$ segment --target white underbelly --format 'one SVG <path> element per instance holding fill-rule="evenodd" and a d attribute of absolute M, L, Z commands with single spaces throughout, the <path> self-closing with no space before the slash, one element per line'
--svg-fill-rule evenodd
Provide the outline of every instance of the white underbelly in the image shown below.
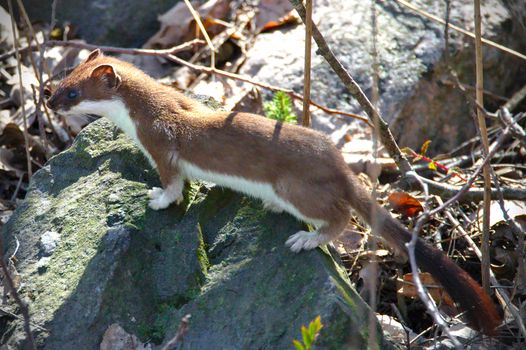
<path fill-rule="evenodd" d="M 214 183 L 222 187 L 226 187 L 242 193 L 262 200 L 265 202 L 271 203 L 288 212 L 299 219 L 318 227 L 324 226 L 326 223 L 322 220 L 313 218 L 309 218 L 303 215 L 294 205 L 277 195 L 270 183 L 260 182 L 251 180 L 238 176 L 224 174 L 203 169 L 185 160 L 179 159 L 178 164 L 184 177 L 191 180 L 196 179 Z"/>

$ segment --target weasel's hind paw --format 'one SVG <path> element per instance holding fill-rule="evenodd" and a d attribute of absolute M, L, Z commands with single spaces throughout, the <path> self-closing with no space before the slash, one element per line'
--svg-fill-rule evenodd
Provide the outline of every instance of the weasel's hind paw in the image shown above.
<path fill-rule="evenodd" d="M 162 196 L 163 192 L 164 192 L 162 188 L 158 187 L 153 187 L 152 189 L 148 190 L 148 197 L 151 199 L 156 199 Z"/>
<path fill-rule="evenodd" d="M 327 243 L 326 237 L 322 234 L 320 234 L 316 231 L 311 232 L 303 231 L 298 231 L 297 233 L 290 236 L 286 242 L 285 245 L 289 247 L 293 252 L 297 253 L 302 250 L 311 250 L 319 246 L 319 245 Z"/>
<path fill-rule="evenodd" d="M 151 199 L 148 204 L 150 208 L 154 210 L 158 210 L 167 208 L 170 204 L 171 202 L 167 200 L 162 196 L 158 197 L 160 198 Z"/>

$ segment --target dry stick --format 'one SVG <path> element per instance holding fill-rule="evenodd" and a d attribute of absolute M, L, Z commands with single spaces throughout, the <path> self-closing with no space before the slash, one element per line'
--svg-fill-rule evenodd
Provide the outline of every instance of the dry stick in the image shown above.
<path fill-rule="evenodd" d="M 286 93 L 293 98 L 298 100 L 303 101 L 304 97 L 292 90 L 274 86 L 255 81 L 241 75 L 225 71 L 215 68 L 206 67 L 190 63 L 174 55 L 176 53 L 190 48 L 195 44 L 204 42 L 201 40 L 194 40 L 169 49 L 156 50 L 150 49 L 134 49 L 105 46 L 92 45 L 74 41 L 59 41 L 51 40 L 47 42 L 47 46 L 67 46 L 87 49 L 92 50 L 99 48 L 103 51 L 116 53 L 136 55 L 147 55 L 161 57 L 182 65 L 194 70 L 210 74 L 215 74 L 244 82 L 275 92 L 280 91 Z M 311 100 L 310 104 L 314 106 L 328 114 L 347 117 L 360 120 L 371 126 L 371 124 L 367 118 L 354 114 L 326 107 Z"/>
<path fill-rule="evenodd" d="M 503 126 L 510 126 L 510 130 L 514 137 L 519 140 L 519 141 L 526 149 L 526 133 L 524 129 L 515 121 L 522 117 L 521 113 L 517 115 L 516 120 L 513 119 L 507 109 L 502 108 L 496 113 L 499 120 Z"/>
<path fill-rule="evenodd" d="M 519 311 L 517 307 L 513 305 L 509 297 L 505 288 L 501 287 L 493 272 L 490 269 L 490 283 L 494 286 L 497 297 L 504 310 L 509 310 L 512 315 L 517 323 L 520 332 L 526 339 L 526 328 L 523 322 Z M 482 258 L 482 254 L 477 245 L 473 240 L 470 235 L 466 232 L 462 226 L 451 213 L 449 209 L 445 211 L 445 215 L 446 215 L 453 225 L 453 229 L 459 231 L 461 235 L 460 236 L 464 238 L 470 247 L 474 252 L 480 261 Z M 438 196 L 437 200 L 441 206 L 443 204 L 441 200 Z"/>
<path fill-rule="evenodd" d="M 431 212 L 426 204 L 423 213 L 418 219 L 412 233 L 411 241 L 405 244 L 408 251 L 408 255 L 413 278 L 413 282 L 416 286 L 417 291 L 420 298 L 433 318 L 434 322 L 439 326 L 446 335 L 452 342 L 457 350 L 462 349 L 462 345 L 450 331 L 448 325 L 440 314 L 435 303 L 424 287 L 421 281 L 415 254 L 416 244 L 419 238 L 419 235 L 425 222 L 427 222 L 431 216 Z M 425 203 L 428 203 L 429 196 L 428 187 L 423 183 L 421 177 L 415 176 L 416 180 L 420 182 L 420 186 L 423 188 L 426 200 Z"/>
<path fill-rule="evenodd" d="M 501 107 L 511 111 L 513 111 L 519 104 L 522 100 L 526 98 L 526 85 L 520 89 L 520 90 L 513 94 L 513 96 Z"/>
<path fill-rule="evenodd" d="M 189 0 L 184 0 L 186 5 L 191 13 L 203 34 L 211 52 L 211 63 L 210 67 L 211 69 L 215 69 L 215 49 L 211 40 L 200 18 L 200 16 L 195 10 L 191 4 Z"/>
<path fill-rule="evenodd" d="M 311 63 L 312 31 L 312 0 L 306 0 L 305 42 L 305 50 L 304 73 L 304 85 L 303 116 L 302 125 L 306 127 L 310 127 L 310 111 L 309 109 L 310 105 L 311 79 Z"/>
<path fill-rule="evenodd" d="M 442 24 L 446 25 L 450 28 L 455 30 L 471 38 L 475 39 L 475 35 L 472 33 L 460 27 L 450 24 L 438 17 L 422 10 L 406 1 L 402 0 L 394 0 L 397 2 L 406 7 L 427 18 Z M 487 45 L 498 49 L 521 59 L 526 60 L 526 55 L 523 54 L 504 46 L 487 39 L 481 37 L 482 43 Z"/>
<path fill-rule="evenodd" d="M 0 267 L 4 275 L 4 279 L 7 287 L 11 295 L 15 301 L 18 305 L 22 314 L 24 322 L 24 327 L 29 345 L 31 349 L 36 349 L 35 342 L 31 331 L 29 311 L 27 304 L 22 300 L 17 292 L 12 278 L 3 256 L 4 251 L 3 240 L 2 235 L 0 235 Z M 8 4 L 10 5 L 10 13 L 13 14 L 11 5 L 11 0 L 8 0 Z"/>
<path fill-rule="evenodd" d="M 407 172 L 413 171 L 411 165 L 405 156 L 401 152 L 392 135 L 388 125 L 380 115 L 363 92 L 360 87 L 335 56 L 317 27 L 313 23 L 313 37 L 318 47 L 318 53 L 322 55 L 329 64 L 333 70 L 344 84 L 348 90 L 359 103 L 368 116 L 371 121 L 378 120 L 379 128 L 378 132 L 382 143 L 391 157 L 396 163 L 405 177 Z M 300 0 L 289 0 L 305 23 L 306 17 L 305 8 Z"/>
<path fill-rule="evenodd" d="M 483 232 L 481 246 L 482 244 L 482 261 L 481 265 L 482 285 L 486 292 L 490 292 L 489 276 L 490 266 L 489 235 L 490 226 L 491 184 L 490 164 L 489 162 L 483 167 L 484 187 L 483 210 Z M 481 43 L 481 23 L 480 0 L 474 0 L 475 24 L 475 45 L 476 67 L 476 101 L 479 106 L 484 106 L 483 99 L 483 63 Z M 480 108 L 477 108 L 477 113 L 478 125 L 485 153 L 487 154 L 489 149 L 489 142 L 484 113 Z"/>
<path fill-rule="evenodd" d="M 454 202 L 458 200 L 468 192 L 485 165 L 488 164 L 491 159 L 495 154 L 500 147 L 510 134 L 510 128 L 507 126 L 490 148 L 489 152 L 482 162 L 475 171 L 465 184 L 458 190 L 455 189 L 454 195 L 449 198 L 444 204 L 430 211 L 429 216 L 431 217 L 440 212 L 446 208 Z M 421 178 L 426 184 L 429 180 Z M 526 199 L 526 193 L 522 193 L 524 196 L 523 200 Z M 497 194 L 495 190 L 495 197 Z"/>
<path fill-rule="evenodd" d="M 375 312 L 377 308 L 378 299 L 377 301 L 378 263 L 375 258 L 371 263 L 371 273 L 369 279 L 369 303 L 370 309 L 369 313 L 368 326 L 369 335 L 368 340 L 368 348 L 373 349 L 378 349 L 377 334 L 377 320 Z M 372 48 L 371 53 L 373 60 L 372 70 L 373 80 L 372 91 L 373 89 L 372 102 L 375 109 L 378 105 L 379 98 L 378 93 L 378 72 L 377 57 L 378 55 L 376 43 L 377 35 L 376 1 L 372 0 L 371 5 Z M 376 165 L 378 154 L 378 138 L 379 122 L 376 117 L 373 122 L 374 125 L 372 138 L 373 144 L 373 161 Z M 373 206 L 371 216 L 373 219 L 371 226 L 373 232 L 378 232 L 381 227 L 382 223 L 377 220 L 377 215 Z M 370 235 L 368 241 L 371 250 L 376 251 L 377 247 L 377 235 Z M 375 201 L 377 197 L 378 180 L 376 177 L 373 181 L 372 197 Z"/>
<path fill-rule="evenodd" d="M 162 349 L 163 350 L 168 350 L 172 349 L 176 346 L 179 341 L 181 341 L 187 332 L 188 331 L 189 323 L 191 316 L 189 313 L 182 318 L 178 328 L 178 330 L 176 334 Z"/>
<path fill-rule="evenodd" d="M 23 119 L 24 133 L 25 151 L 27 160 L 28 178 L 31 178 L 32 174 L 31 163 L 30 147 L 29 142 L 28 131 L 27 118 L 25 109 L 24 96 L 24 88 L 22 78 L 21 64 L 20 55 L 18 51 L 18 39 L 16 33 L 16 28 L 15 21 L 13 13 L 12 0 L 8 0 L 9 12 L 11 16 L 11 24 L 13 33 L 13 37 L 15 49 L 15 55 L 17 62 L 17 70 L 19 77 L 19 83 L 20 87 L 19 92 Z"/>

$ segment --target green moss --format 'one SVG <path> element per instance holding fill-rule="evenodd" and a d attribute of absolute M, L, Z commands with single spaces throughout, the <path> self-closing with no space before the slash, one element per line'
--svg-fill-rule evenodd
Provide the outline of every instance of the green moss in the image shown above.
<path fill-rule="evenodd" d="M 210 266 L 210 264 L 207 253 L 205 243 L 203 237 L 201 226 L 199 223 L 197 229 L 198 231 L 198 237 L 197 258 L 203 274 L 204 275 L 206 275 Z"/>

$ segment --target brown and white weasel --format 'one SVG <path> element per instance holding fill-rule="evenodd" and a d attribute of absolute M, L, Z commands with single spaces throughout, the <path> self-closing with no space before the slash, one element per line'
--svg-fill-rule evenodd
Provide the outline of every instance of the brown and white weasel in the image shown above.
<path fill-rule="evenodd" d="M 103 56 L 99 50 L 95 50 L 59 84 L 47 103 L 50 108 L 64 115 L 95 114 L 108 118 L 134 140 L 159 173 L 163 188 L 154 188 L 149 191 L 149 206 L 155 210 L 165 208 L 182 200 L 184 179 L 199 179 L 212 182 L 258 198 L 272 210 L 288 212 L 297 218 L 316 227 L 314 232 L 300 231 L 288 238 L 286 244 L 294 252 L 311 249 L 335 239 L 344 229 L 349 221 L 351 207 L 370 224 L 374 220 L 379 232 L 390 245 L 402 253 L 406 251 L 404 244 L 410 240 L 411 233 L 375 202 L 361 186 L 346 164 L 337 148 L 323 135 L 308 128 L 282 123 L 260 116 L 247 113 L 212 111 L 171 88 L 159 83 L 132 65 L 112 57 Z M 440 251 L 419 239 L 416 248 L 416 256 L 419 266 L 432 274 L 467 313 L 470 323 L 487 334 L 494 334 L 501 318 L 490 298 L 474 280 Z"/>

